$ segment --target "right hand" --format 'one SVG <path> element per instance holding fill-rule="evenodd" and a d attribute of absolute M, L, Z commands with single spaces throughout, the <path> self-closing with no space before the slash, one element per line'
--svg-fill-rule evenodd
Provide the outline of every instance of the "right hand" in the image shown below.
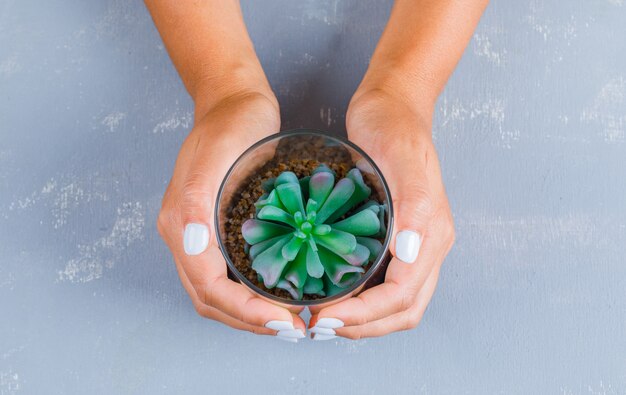
<path fill-rule="evenodd" d="M 182 283 L 189 295 L 197 312 L 202 316 L 219 321 L 231 327 L 258 334 L 273 335 L 289 340 L 304 336 L 306 325 L 296 313 L 301 309 L 295 308 L 291 311 L 268 302 L 258 297 L 243 285 L 232 281 L 228 278 L 226 264 L 217 243 L 213 217 L 218 189 L 229 168 L 244 150 L 259 140 L 279 131 L 280 117 L 277 102 L 273 95 L 246 92 L 234 94 L 216 102 L 202 114 L 197 113 L 194 127 L 184 142 L 177 158 L 173 175 L 164 196 L 161 210 L 158 219 L 158 231 L 171 250 Z"/>

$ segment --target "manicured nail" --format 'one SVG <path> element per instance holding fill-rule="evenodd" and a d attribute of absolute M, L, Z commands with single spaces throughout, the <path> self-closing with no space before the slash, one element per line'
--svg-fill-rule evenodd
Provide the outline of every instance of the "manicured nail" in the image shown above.
<path fill-rule="evenodd" d="M 207 226 L 200 224 L 194 223 L 186 224 L 183 241 L 185 253 L 188 255 L 197 255 L 203 252 L 206 248 L 208 244 L 209 238 L 209 231 Z"/>
<path fill-rule="evenodd" d="M 332 329 L 339 328 L 344 326 L 344 322 L 338 319 L 334 318 L 320 318 L 317 322 L 315 326 L 315 327 L 328 329 Z"/>
<path fill-rule="evenodd" d="M 305 337 L 304 332 L 300 329 L 295 329 L 291 330 L 284 330 L 278 331 L 277 336 L 281 337 L 290 338 L 300 339 Z"/>
<path fill-rule="evenodd" d="M 296 338 L 285 337 L 279 336 L 275 336 L 275 338 L 280 340 L 289 342 L 294 343 L 298 343 L 298 339 Z"/>
<path fill-rule="evenodd" d="M 335 335 L 336 333 L 334 329 L 318 327 L 317 325 L 309 330 L 311 333 L 329 335 Z"/>
<path fill-rule="evenodd" d="M 268 322 L 265 325 L 266 328 L 278 331 L 293 330 L 294 330 L 294 327 L 292 322 L 286 321 L 273 320 Z"/>
<path fill-rule="evenodd" d="M 335 338 L 337 337 L 334 335 L 316 334 L 315 334 L 313 338 L 314 342 L 315 341 L 329 340 Z"/>
<path fill-rule="evenodd" d="M 421 238 L 419 234 L 413 231 L 405 230 L 398 233 L 396 239 L 396 257 L 402 261 L 406 263 L 413 263 L 416 259 L 418 255 L 420 249 L 421 243 Z"/>

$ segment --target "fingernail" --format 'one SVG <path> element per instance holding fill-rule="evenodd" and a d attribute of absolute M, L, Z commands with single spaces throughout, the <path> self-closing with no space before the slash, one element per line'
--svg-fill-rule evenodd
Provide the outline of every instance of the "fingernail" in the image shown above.
<path fill-rule="evenodd" d="M 344 326 L 344 322 L 338 319 L 334 318 L 320 318 L 317 322 L 315 326 L 316 327 L 328 329 L 332 329 L 339 328 Z"/>
<path fill-rule="evenodd" d="M 319 334 L 315 334 L 315 335 L 313 338 L 314 341 L 318 341 L 329 340 L 337 337 L 334 335 Z"/>
<path fill-rule="evenodd" d="M 277 335 L 278 337 L 293 338 L 298 339 L 303 338 L 305 337 L 304 332 L 300 329 L 294 329 L 292 330 L 284 330 L 278 331 Z"/>
<path fill-rule="evenodd" d="M 197 255 L 203 252 L 206 248 L 208 244 L 209 238 L 209 231 L 207 226 L 201 224 L 195 223 L 188 223 L 185 228 L 183 241 L 185 253 L 188 255 Z"/>
<path fill-rule="evenodd" d="M 294 343 L 298 343 L 298 339 L 296 338 L 285 337 L 279 336 L 275 336 L 275 338 L 280 340 L 289 342 Z"/>
<path fill-rule="evenodd" d="M 310 329 L 310 331 L 311 333 L 327 335 L 335 335 L 336 333 L 334 329 L 318 327 L 319 326 L 316 326 Z"/>
<path fill-rule="evenodd" d="M 267 328 L 278 331 L 291 330 L 295 329 L 292 322 L 286 321 L 273 320 L 266 323 L 265 326 Z"/>
<path fill-rule="evenodd" d="M 420 249 L 421 243 L 421 238 L 419 234 L 413 231 L 405 230 L 398 233 L 396 239 L 396 258 L 397 258 L 406 263 L 413 263 L 416 259 L 418 255 Z"/>

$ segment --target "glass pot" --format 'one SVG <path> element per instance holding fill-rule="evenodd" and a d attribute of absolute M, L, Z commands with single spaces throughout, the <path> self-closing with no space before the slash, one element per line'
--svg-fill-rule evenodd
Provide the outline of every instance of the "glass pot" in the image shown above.
<path fill-rule="evenodd" d="M 329 135 L 323 132 L 309 129 L 300 129 L 278 133 L 260 140 L 244 152 L 230 168 L 220 187 L 215 208 L 215 227 L 217 231 L 217 240 L 228 267 L 230 278 L 243 284 L 260 297 L 273 303 L 283 306 L 324 306 L 335 303 L 355 295 L 365 289 L 382 282 L 390 257 L 388 248 L 393 227 L 393 210 L 390 192 L 382 174 L 370 157 L 360 148 L 346 139 Z M 381 203 L 386 204 L 386 234 L 381 251 L 358 281 L 337 294 L 330 296 L 307 300 L 297 300 L 280 297 L 260 288 L 239 271 L 232 260 L 225 242 L 227 235 L 226 225 L 232 214 L 232 208 L 237 199 L 241 199 L 240 192 L 243 186 L 247 185 L 262 167 L 268 163 L 284 163 L 294 159 L 306 159 L 326 163 L 344 164 L 349 169 L 357 166 L 372 189 L 372 194 Z"/>

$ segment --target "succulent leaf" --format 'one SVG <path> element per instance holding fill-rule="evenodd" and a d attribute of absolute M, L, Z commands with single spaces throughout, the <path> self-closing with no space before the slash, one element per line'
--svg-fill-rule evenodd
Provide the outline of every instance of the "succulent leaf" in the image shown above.
<path fill-rule="evenodd" d="M 296 257 L 304 241 L 303 239 L 298 237 L 294 235 L 282 248 L 282 254 L 283 258 L 289 261 L 293 261 Z"/>
<path fill-rule="evenodd" d="M 307 215 L 310 215 L 316 212 L 319 205 L 318 204 L 316 200 L 309 198 L 307 202 L 306 209 L 306 210 Z"/>
<path fill-rule="evenodd" d="M 287 291 L 288 292 L 289 292 L 293 299 L 297 300 L 301 300 L 303 295 L 303 289 L 294 287 L 290 282 L 284 279 L 282 280 L 281 280 L 277 283 L 276 288 L 282 289 Z"/>
<path fill-rule="evenodd" d="M 328 296 L 332 296 L 337 294 L 343 291 L 345 289 L 342 287 L 340 287 L 334 284 L 333 283 L 326 274 L 323 278 L 324 286 L 324 291 L 327 297 Z"/>
<path fill-rule="evenodd" d="M 291 262 L 285 270 L 285 279 L 292 283 L 295 288 L 301 289 L 304 287 L 309 278 L 307 272 L 306 257 L 307 253 L 306 251 L 306 247 L 302 247 L 304 248 L 300 248 L 298 253 L 294 260 Z"/>
<path fill-rule="evenodd" d="M 284 171 L 286 172 L 282 172 L 278 177 L 277 176 L 274 182 L 274 187 L 276 187 L 283 184 L 293 183 L 295 184 L 299 184 L 299 181 L 295 173 L 294 173 L 290 171 Z"/>
<path fill-rule="evenodd" d="M 273 238 L 268 239 L 253 245 L 249 247 L 249 254 L 250 258 L 254 260 L 257 256 L 271 246 L 283 239 L 289 240 L 291 238 L 291 234 L 285 234 L 283 235 L 277 236 Z"/>
<path fill-rule="evenodd" d="M 296 183 L 285 183 L 277 186 L 275 190 L 276 190 L 281 201 L 286 208 L 289 213 L 293 215 L 298 212 L 304 213 L 303 199 L 300 186 Z"/>
<path fill-rule="evenodd" d="M 324 283 L 322 279 L 313 277 L 308 277 L 304 285 L 303 290 L 305 294 L 314 294 L 322 296 L 325 296 L 324 290 Z"/>
<path fill-rule="evenodd" d="M 285 267 L 289 261 L 284 258 L 281 251 L 283 246 L 286 244 L 288 239 L 284 238 L 258 255 L 252 262 L 252 268 L 261 275 L 265 286 L 268 288 L 272 288 L 276 286 Z"/>
<path fill-rule="evenodd" d="M 356 237 L 357 243 L 366 247 L 370 252 L 370 258 L 369 256 L 370 261 L 375 259 L 380 253 L 383 247 L 381 242 L 376 239 L 368 237 Z"/>
<path fill-rule="evenodd" d="M 355 185 L 353 181 L 347 178 L 344 178 L 337 183 L 328 197 L 320 209 L 317 213 L 316 224 L 324 223 L 333 213 L 349 200 L 350 196 L 354 193 Z"/>
<path fill-rule="evenodd" d="M 292 215 L 283 210 L 279 208 L 274 206 L 269 205 L 262 208 L 257 214 L 257 218 L 261 219 L 266 220 L 281 222 L 295 228 L 295 222 Z"/>
<path fill-rule="evenodd" d="M 348 254 L 341 254 L 340 256 L 347 262 L 351 265 L 356 266 L 361 266 L 365 264 L 369 260 L 370 256 L 370 250 L 363 245 L 357 244 L 356 248 L 352 253 Z"/>
<path fill-rule="evenodd" d="M 319 206 L 323 205 L 326 200 L 332 191 L 335 183 L 335 178 L 333 174 L 328 172 L 322 171 L 311 176 L 309 183 L 309 198 L 315 200 Z"/>
<path fill-rule="evenodd" d="M 317 251 L 310 247 L 308 247 L 306 253 L 306 263 L 307 273 L 312 277 L 317 278 L 321 278 L 324 273 L 324 268 L 321 262 Z"/>
<path fill-rule="evenodd" d="M 329 233 L 332 229 L 330 225 L 324 224 L 319 224 L 321 225 L 317 225 L 312 229 L 312 233 L 315 235 L 325 235 Z"/>
<path fill-rule="evenodd" d="M 257 214 L 260 209 L 266 206 L 271 206 L 285 210 L 285 209 L 278 196 L 277 192 L 274 189 L 267 194 L 264 195 L 258 200 L 254 204 L 257 210 Z"/>
<path fill-rule="evenodd" d="M 252 245 L 274 237 L 288 233 L 292 231 L 292 228 L 271 222 L 254 219 L 250 219 L 245 221 L 242 227 L 242 234 L 246 242 Z"/>
<path fill-rule="evenodd" d="M 271 192 L 274 188 L 275 178 L 270 178 L 262 182 L 261 186 L 263 190 L 267 193 Z"/>
<path fill-rule="evenodd" d="M 379 230 L 380 226 L 380 222 L 377 214 L 370 210 L 363 210 L 341 221 L 335 223 L 331 225 L 332 228 L 346 232 L 348 232 L 356 236 L 370 236 L 376 234 Z"/>
<path fill-rule="evenodd" d="M 316 243 L 338 254 L 351 254 L 355 249 L 357 244 L 355 236 L 349 233 L 340 230 L 333 229 L 327 235 L 315 235 L 314 239 Z"/>
<path fill-rule="evenodd" d="M 313 170 L 312 175 L 318 174 L 318 173 L 322 172 L 326 172 L 332 174 L 334 177 L 336 173 L 325 164 L 321 163 L 317 168 Z"/>
<path fill-rule="evenodd" d="M 306 176 L 299 180 L 299 182 L 302 192 L 305 201 L 309 196 L 309 184 L 310 176 Z"/>
<path fill-rule="evenodd" d="M 385 215 L 387 207 L 384 203 L 380 204 L 374 200 L 370 200 L 357 209 L 356 212 L 359 212 L 365 210 L 370 210 L 377 214 L 379 219 L 380 225 L 379 232 L 372 236 L 379 237 L 384 237 L 387 232 L 385 219 Z"/>
<path fill-rule="evenodd" d="M 343 287 L 354 282 L 354 273 L 363 273 L 364 269 L 358 266 L 351 265 L 339 256 L 324 248 L 320 248 L 318 252 L 326 273 L 326 274 L 333 283 L 338 286 Z M 356 276 L 356 280 L 360 277 Z"/>
<path fill-rule="evenodd" d="M 351 209 L 362 202 L 370 196 L 371 192 L 371 188 L 366 185 L 361 172 L 356 168 L 349 171 L 346 177 L 354 182 L 355 186 L 354 192 L 346 203 L 345 203 L 330 216 L 327 221 L 331 223 L 340 218 Z"/>

